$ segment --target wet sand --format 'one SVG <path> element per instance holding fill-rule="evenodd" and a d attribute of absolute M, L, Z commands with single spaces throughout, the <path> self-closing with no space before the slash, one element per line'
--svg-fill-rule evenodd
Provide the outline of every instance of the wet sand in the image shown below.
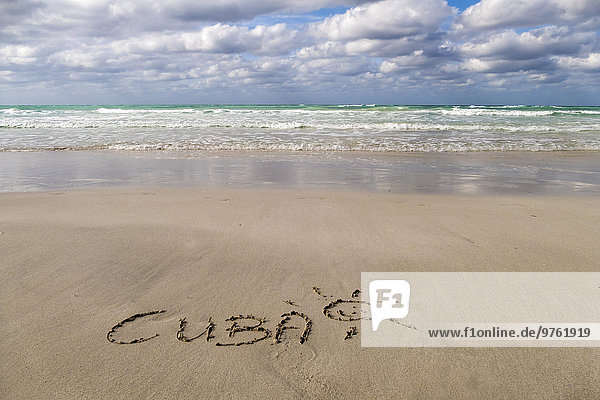
<path fill-rule="evenodd" d="M 597 196 L 553 195 L 477 195 L 308 190 L 152 188 L 126 187 L 114 188 L 0 194 L 0 360 L 0 398 L 373 398 L 387 396 L 398 398 L 600 398 L 600 351 L 594 348 L 553 348 L 373 349 L 360 347 L 360 332 L 352 333 L 352 327 L 361 324 L 330 319 L 322 313 L 332 298 L 349 299 L 360 284 L 360 271 L 597 271 L 600 267 L 600 201 Z M 136 314 L 164 311 L 120 323 Z M 277 338 L 278 325 L 299 328 L 282 330 Z M 311 326 L 300 343 L 309 319 Z M 230 337 L 232 323 L 239 324 Z"/>
<path fill-rule="evenodd" d="M 583 151 L 553 152 L 408 153 L 326 152 L 177 151 L 121 151 L 99 150 L 92 151 L 0 152 L 0 192 L 10 192 L 115 187 L 156 187 L 229 189 L 356 190 L 390 193 L 451 194 L 480 195 L 484 194 L 553 195 L 600 195 L 600 152 Z"/>

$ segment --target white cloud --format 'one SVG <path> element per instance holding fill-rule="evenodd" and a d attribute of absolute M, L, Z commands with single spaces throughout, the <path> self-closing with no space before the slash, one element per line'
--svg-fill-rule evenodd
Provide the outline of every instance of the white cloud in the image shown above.
<path fill-rule="evenodd" d="M 519 60 L 529 59 L 560 54 L 577 54 L 584 46 L 592 44 L 596 37 L 595 33 L 583 32 L 573 32 L 567 27 L 550 26 L 544 28 L 533 30 L 519 34 L 512 30 L 507 30 L 484 36 L 483 39 L 477 37 L 470 41 L 457 46 L 457 52 L 461 55 L 467 57 L 489 57 Z"/>
<path fill-rule="evenodd" d="M 339 56 L 366 55 L 374 57 L 395 57 L 410 54 L 415 51 L 425 51 L 429 53 L 435 53 L 441 44 L 440 26 L 445 19 L 454 14 L 456 10 L 448 6 L 445 0 L 383 0 L 378 2 L 350 9 L 344 13 L 335 15 L 318 22 L 309 25 L 309 33 L 314 36 L 317 43 L 304 48 L 297 53 L 301 57 L 317 57 L 325 58 Z"/>
<path fill-rule="evenodd" d="M 258 16 L 280 12 L 294 13 L 341 5 L 360 5 L 374 0 L 298 0 L 229 0 L 209 1 L 187 0 L 4 0 L 0 5 L 0 22 L 32 23 L 41 28 L 69 27 L 71 29 L 93 30 L 102 27 L 106 28 L 103 35 L 110 35 L 112 30 L 118 32 L 122 30 L 131 32 L 158 31 L 165 29 L 177 29 L 193 27 L 200 23 L 233 22 L 248 21 Z"/>
<path fill-rule="evenodd" d="M 424 34 L 430 32 L 435 32 L 443 20 L 454 13 L 454 9 L 448 6 L 445 0 L 384 0 L 376 3 L 350 9 L 343 14 L 335 15 L 313 25 L 311 29 L 315 35 L 336 41 L 346 41 L 360 39 L 393 39 Z"/>
<path fill-rule="evenodd" d="M 421 36 L 410 38 L 401 38 L 394 40 L 385 40 L 363 39 L 355 40 L 344 43 L 340 42 L 329 41 L 311 46 L 305 47 L 297 51 L 296 56 L 304 59 L 341 57 L 359 55 L 366 55 L 376 57 L 394 57 L 411 54 L 416 51 L 422 52 L 426 51 L 436 53 L 439 46 L 437 41 Z"/>
<path fill-rule="evenodd" d="M 551 64 L 545 60 L 529 60 L 513 61 L 498 59 L 500 60 L 487 60 L 472 58 L 474 59 L 468 59 L 462 62 L 461 65 L 464 71 L 473 72 L 485 73 L 504 74 L 518 72 L 537 71 L 551 68 Z"/>
<path fill-rule="evenodd" d="M 301 59 L 329 58 L 336 57 L 342 57 L 347 55 L 346 46 L 340 42 L 328 41 L 326 42 L 322 42 L 312 46 L 305 47 L 300 49 L 296 52 L 296 56 Z"/>
<path fill-rule="evenodd" d="M 397 63 L 386 60 L 381 64 L 380 69 L 380 71 L 384 73 L 388 73 L 395 72 L 399 70 L 399 67 Z"/>
<path fill-rule="evenodd" d="M 600 1 L 596 0 L 481 0 L 480 2 L 466 9 L 455 21 L 455 28 L 460 29 L 474 29 L 479 30 L 503 28 L 532 27 L 548 24 L 583 23 L 600 14 Z"/>
<path fill-rule="evenodd" d="M 600 70 L 600 0 L 484 0 L 460 14 L 443 0 L 234 0 L 212 1 L 179 0 L 0 0 L 0 97 L 7 103 L 6 93 L 29 92 L 35 101 L 37 93 L 66 91 L 65 97 L 74 90 L 85 94 L 103 90 L 113 96 L 117 93 L 127 102 L 129 92 L 134 91 L 155 96 L 151 101 L 160 102 L 165 91 L 175 90 L 193 97 L 199 93 L 218 94 L 238 102 L 237 93 L 246 93 L 248 100 L 265 101 L 257 96 L 271 94 L 274 99 L 281 90 L 290 93 L 289 101 L 304 93 L 310 93 L 314 101 L 337 98 L 344 102 L 344 93 L 387 93 L 389 100 L 409 87 L 435 91 L 441 88 L 450 91 L 465 86 L 519 91 L 527 84 L 542 86 L 560 84 L 586 88 L 598 86 Z M 321 7 L 345 6 L 317 13 Z"/>
<path fill-rule="evenodd" d="M 587 71 L 588 72 L 600 72 L 600 53 L 591 53 L 585 57 L 557 57 L 556 60 L 558 64 L 563 68 L 571 70 L 571 69 Z"/>
<path fill-rule="evenodd" d="M 259 25 L 252 29 L 245 27 L 219 24 L 206 27 L 198 32 L 183 33 L 183 41 L 185 50 L 192 51 L 199 51 L 213 53 L 238 53 L 251 52 L 257 54 L 285 54 L 297 46 L 296 40 L 297 32 L 293 30 L 288 29 L 285 24 L 280 23 L 272 26 L 265 26 Z"/>
<path fill-rule="evenodd" d="M 199 31 L 163 35 L 155 33 L 146 34 L 141 36 L 94 45 L 83 45 L 58 52 L 49 58 L 51 62 L 68 66 L 87 68 L 100 68 L 120 65 L 124 66 L 129 65 L 151 55 L 160 58 L 165 58 L 169 55 L 177 57 L 185 57 L 184 53 L 216 53 L 225 54 L 250 53 L 259 55 L 274 54 L 285 54 L 295 47 L 294 42 L 297 32 L 287 28 L 285 24 L 278 24 L 271 26 L 257 26 L 253 29 L 237 26 L 218 24 L 205 27 Z"/>
<path fill-rule="evenodd" d="M 33 63 L 37 61 L 36 52 L 37 54 L 38 49 L 33 47 L 17 45 L 8 45 L 0 48 L 0 66 L 4 64 L 26 64 Z"/>
<path fill-rule="evenodd" d="M 379 70 L 383 73 L 388 73 L 400 72 L 417 68 L 421 69 L 433 66 L 438 61 L 425 55 L 422 50 L 417 50 L 408 55 L 396 57 L 386 60 L 381 65 Z"/>

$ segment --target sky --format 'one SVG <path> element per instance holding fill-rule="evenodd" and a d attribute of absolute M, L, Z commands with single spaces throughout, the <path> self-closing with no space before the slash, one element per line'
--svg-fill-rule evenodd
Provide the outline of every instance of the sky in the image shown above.
<path fill-rule="evenodd" d="M 0 104 L 327 104 L 529 104 L 600 105 L 600 0 L 277 0 L 0 0 Z"/>

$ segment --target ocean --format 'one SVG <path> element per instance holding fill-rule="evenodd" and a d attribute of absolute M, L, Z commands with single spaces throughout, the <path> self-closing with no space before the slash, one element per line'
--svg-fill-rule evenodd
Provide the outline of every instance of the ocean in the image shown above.
<path fill-rule="evenodd" d="M 0 106 L 0 151 L 79 150 L 197 150 L 304 151 L 319 152 L 342 151 L 391 152 L 451 152 L 514 151 L 535 152 L 600 150 L 600 107 L 520 106 L 402 106 L 378 105 L 221 105 L 12 106 Z"/>

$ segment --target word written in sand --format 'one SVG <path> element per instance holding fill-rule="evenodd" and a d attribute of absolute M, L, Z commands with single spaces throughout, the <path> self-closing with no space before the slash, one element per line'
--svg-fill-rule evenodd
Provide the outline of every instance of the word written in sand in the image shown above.
<path fill-rule="evenodd" d="M 346 337 L 345 335 L 344 340 L 347 340 L 353 338 L 351 337 L 355 335 L 359 332 L 358 331 L 356 326 L 351 326 L 349 330 L 346 333 Z"/>
<path fill-rule="evenodd" d="M 215 340 L 216 325 L 210 317 L 206 326 L 199 334 L 192 336 L 187 336 L 185 331 L 188 323 L 186 317 L 179 318 L 179 325 L 176 335 L 177 340 L 186 343 L 202 338 L 206 341 L 218 346 L 238 346 L 255 344 L 273 336 L 273 343 L 282 343 L 285 331 L 292 330 L 301 331 L 299 335 L 299 344 L 305 344 L 311 332 L 313 321 L 304 313 L 293 310 L 282 314 L 274 330 L 274 334 L 264 325 L 267 320 L 252 314 L 244 315 L 240 314 L 231 316 L 224 320 L 230 324 L 225 330 L 228 339 L 222 340 Z M 330 319 L 343 322 L 352 321 L 357 321 L 361 319 L 358 298 L 361 290 L 356 290 L 351 294 L 352 299 L 340 299 L 332 300 L 334 296 L 324 295 L 318 287 L 313 287 L 313 291 L 320 297 L 330 302 L 323 307 L 323 315 Z M 107 334 L 107 339 L 110 343 L 121 344 L 133 344 L 145 342 L 158 337 L 160 334 L 128 340 L 118 340 L 113 337 L 121 327 L 135 323 L 145 317 L 165 313 L 166 309 L 135 314 L 114 325 Z M 357 326 L 351 326 L 343 340 L 347 340 L 358 334 Z M 299 306 L 291 300 L 287 300 L 285 304 Z M 352 307 L 352 311 L 344 311 L 343 305 Z M 248 333 L 253 336 L 248 338 Z M 297 326 L 298 321 L 301 326 Z"/>

